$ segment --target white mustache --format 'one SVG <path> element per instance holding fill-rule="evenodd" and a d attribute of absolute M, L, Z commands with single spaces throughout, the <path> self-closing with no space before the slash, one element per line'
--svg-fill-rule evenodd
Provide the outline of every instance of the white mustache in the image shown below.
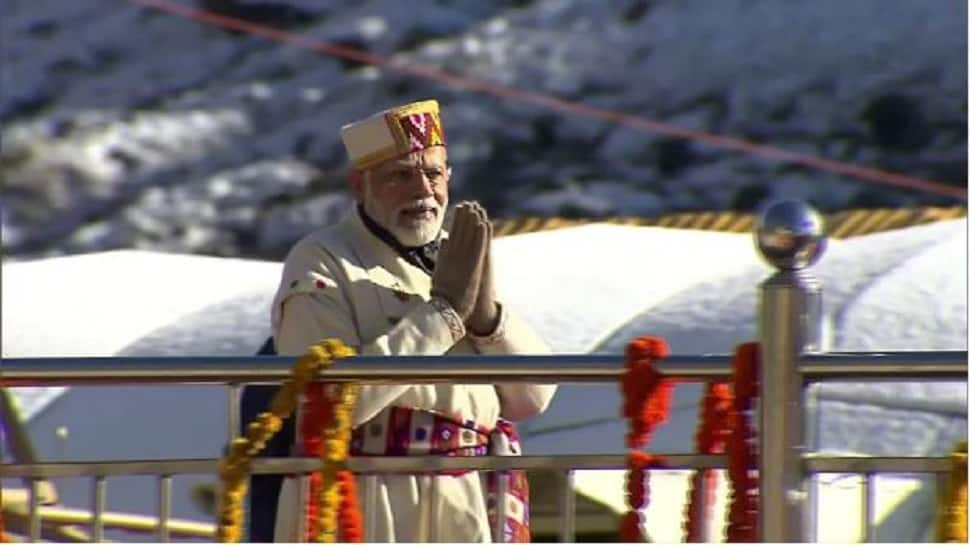
<path fill-rule="evenodd" d="M 398 213 L 421 208 L 425 208 L 433 210 L 436 214 L 440 214 L 440 207 L 437 202 L 432 199 L 430 200 L 424 200 L 414 201 L 405 205 L 400 206 L 397 211 Z"/>

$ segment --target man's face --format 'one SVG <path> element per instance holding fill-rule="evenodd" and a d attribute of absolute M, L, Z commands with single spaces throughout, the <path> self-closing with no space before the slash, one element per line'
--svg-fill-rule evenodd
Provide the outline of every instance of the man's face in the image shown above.
<path fill-rule="evenodd" d="M 440 231 L 448 201 L 448 185 L 450 177 L 445 146 L 436 146 L 384 162 L 363 173 L 363 177 L 351 185 L 357 200 L 362 202 L 365 212 L 406 246 L 420 246 L 434 240 Z"/>

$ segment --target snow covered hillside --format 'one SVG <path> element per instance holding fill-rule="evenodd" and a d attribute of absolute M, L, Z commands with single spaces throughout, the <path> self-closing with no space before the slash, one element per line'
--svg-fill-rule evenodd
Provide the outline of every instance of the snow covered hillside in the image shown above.
<path fill-rule="evenodd" d="M 0 208 L 5 255 L 16 258 L 130 248 L 274 259 L 307 230 L 330 221 L 346 203 L 339 125 L 393 104 L 431 96 L 442 100 L 455 172 L 455 197 L 480 199 L 497 215 L 648 215 L 680 209 L 750 208 L 768 196 L 812 199 L 823 210 L 852 206 L 940 202 L 945 199 L 875 186 L 838 176 L 556 112 L 536 106 L 414 78 L 203 25 L 120 0 L 13 0 L 4 2 L 2 66 L 5 91 L 0 98 L 5 186 Z M 798 151 L 962 185 L 966 184 L 967 3 L 868 0 L 796 2 L 768 0 L 497 0 L 486 2 L 427 0 L 404 3 L 393 0 L 179 0 L 183 5 L 203 7 L 376 54 L 617 111 L 647 116 L 681 127 L 737 136 Z"/>

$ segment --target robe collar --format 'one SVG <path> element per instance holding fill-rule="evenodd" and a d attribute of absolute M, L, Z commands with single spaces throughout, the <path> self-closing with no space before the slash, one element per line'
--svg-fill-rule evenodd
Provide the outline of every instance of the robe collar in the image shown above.
<path fill-rule="evenodd" d="M 357 212 L 363 224 L 370 233 L 386 244 L 408 263 L 431 275 L 434 269 L 440 245 L 441 233 L 432 241 L 422 246 L 405 246 L 388 230 L 381 226 L 364 211 L 363 206 L 357 205 Z"/>

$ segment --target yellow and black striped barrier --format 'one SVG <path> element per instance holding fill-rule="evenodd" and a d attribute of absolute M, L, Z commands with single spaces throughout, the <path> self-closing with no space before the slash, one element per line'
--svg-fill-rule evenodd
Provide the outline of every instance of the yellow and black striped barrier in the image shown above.
<path fill-rule="evenodd" d="M 526 217 L 494 220 L 494 236 L 506 236 L 571 227 L 593 223 L 605 223 L 621 225 L 648 226 L 729 232 L 752 232 L 756 214 L 730 211 L 717 212 L 696 212 L 674 213 L 651 218 L 634 217 L 578 218 L 548 217 Z M 841 239 L 964 217 L 968 216 L 966 207 L 912 207 L 906 208 L 863 209 L 841 211 L 825 216 L 827 232 L 831 238 Z"/>

